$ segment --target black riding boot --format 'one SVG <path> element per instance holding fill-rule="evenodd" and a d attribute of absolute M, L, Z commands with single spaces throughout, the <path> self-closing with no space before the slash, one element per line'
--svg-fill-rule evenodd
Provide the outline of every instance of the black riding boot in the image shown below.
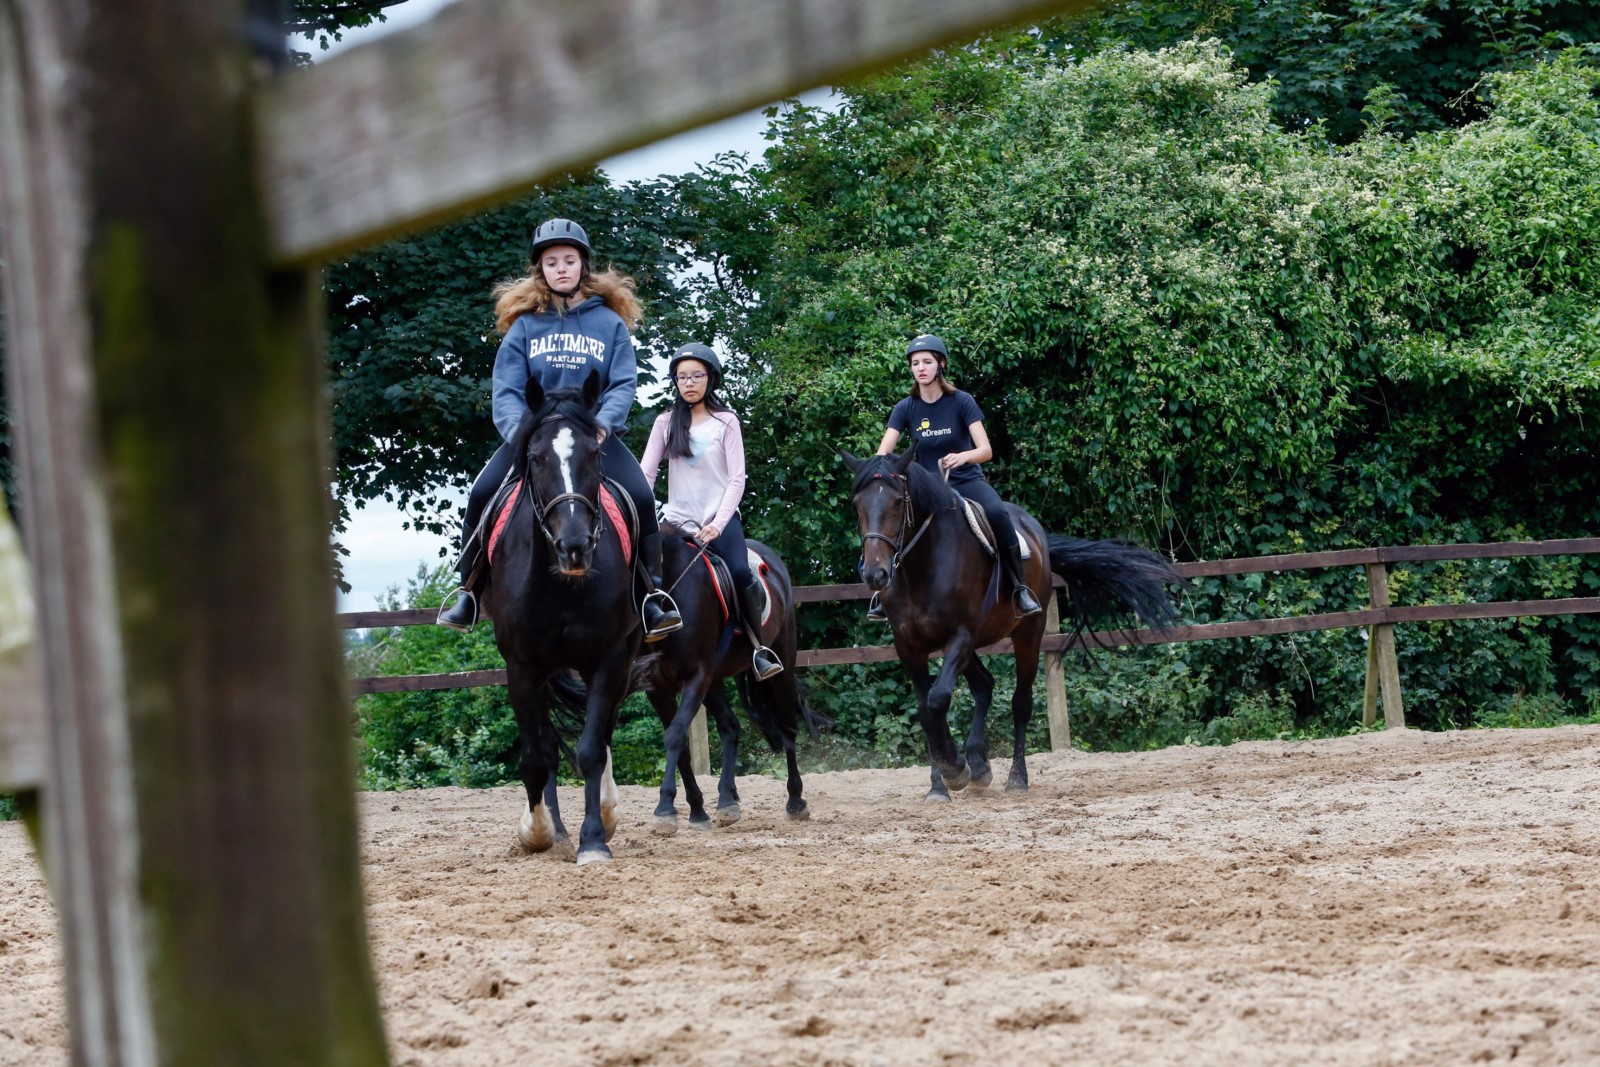
<path fill-rule="evenodd" d="M 784 668 L 777 654 L 770 648 L 762 644 L 760 631 L 761 599 L 757 583 L 759 579 L 738 591 L 737 597 L 746 631 L 754 648 L 751 661 L 753 673 L 758 680 L 765 680 L 781 672 Z"/>
<path fill-rule="evenodd" d="M 460 631 L 471 631 L 478 620 L 479 610 L 476 588 L 469 588 L 469 578 L 477 564 L 477 538 L 473 536 L 468 539 L 456 569 L 461 578 L 461 584 L 454 592 L 451 599 L 442 606 L 436 618 L 436 624 Z"/>
<path fill-rule="evenodd" d="M 1013 601 L 1017 616 L 1021 618 L 1040 613 L 1043 609 L 1026 584 L 1019 546 L 1014 536 L 1008 545 L 1002 546 L 1001 557 L 1013 587 Z"/>
<path fill-rule="evenodd" d="M 677 607 L 669 595 L 660 589 L 662 569 L 662 544 L 660 531 L 641 537 L 640 550 L 649 585 L 640 607 L 646 642 L 654 642 L 683 627 L 682 619 Z"/>

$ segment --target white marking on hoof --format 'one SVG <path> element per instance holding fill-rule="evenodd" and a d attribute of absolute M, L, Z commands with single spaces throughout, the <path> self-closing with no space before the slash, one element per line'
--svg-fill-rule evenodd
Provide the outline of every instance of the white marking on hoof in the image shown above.
<path fill-rule="evenodd" d="M 740 806 L 736 803 L 718 808 L 714 817 L 717 826 L 729 826 L 739 821 L 743 815 Z"/>
<path fill-rule="evenodd" d="M 576 865 L 581 866 L 593 863 L 607 863 L 612 861 L 613 857 L 609 849 L 604 845 L 579 851 L 576 860 Z"/>
<path fill-rule="evenodd" d="M 553 821 L 546 806 L 541 802 L 531 810 L 525 810 L 521 818 L 517 836 L 519 844 L 527 851 L 533 853 L 541 853 L 551 848 L 555 838 Z"/>
<path fill-rule="evenodd" d="M 948 794 L 930 790 L 924 799 L 924 803 L 936 803 L 945 804 L 953 802 Z"/>
<path fill-rule="evenodd" d="M 658 815 L 654 817 L 653 832 L 659 836 L 671 836 L 677 834 L 679 827 L 679 821 L 676 815 Z"/>
<path fill-rule="evenodd" d="M 605 767 L 600 785 L 600 816 L 604 830 L 604 840 L 609 841 L 615 833 L 618 821 L 616 812 L 619 796 L 613 777 L 612 753 L 608 745 Z"/>

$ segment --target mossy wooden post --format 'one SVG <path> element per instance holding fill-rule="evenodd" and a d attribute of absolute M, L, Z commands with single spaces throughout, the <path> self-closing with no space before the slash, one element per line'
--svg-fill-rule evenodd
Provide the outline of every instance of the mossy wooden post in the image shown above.
<path fill-rule="evenodd" d="M 1070 721 L 1064 683 L 1063 651 L 1045 651 L 1044 657 L 1048 723 L 1051 751 L 1065 751 L 1071 748 Z M 1046 630 L 1046 636 L 1058 634 L 1060 630 L 1058 591 L 1051 587 L 1048 598 Z"/>
<path fill-rule="evenodd" d="M 697 776 L 705 776 L 710 774 L 709 750 L 709 741 L 706 706 L 702 705 L 697 711 L 690 725 L 688 736 L 688 744 L 692 771 Z"/>
<path fill-rule="evenodd" d="M 308 270 L 268 270 L 251 101 L 258 76 L 243 42 L 244 4 L 207 0 L 12 0 L 0 6 L 0 125 L 12 373 L 28 546 L 34 557 L 46 688 L 53 711 L 44 810 L 46 860 L 62 917 L 74 1063 L 380 1065 L 386 1058 L 366 942 L 359 877 L 347 701 L 333 619 L 321 310 L 316 276 Z"/>
<path fill-rule="evenodd" d="M 1374 691 L 1373 674 L 1377 677 L 1377 689 L 1381 690 L 1385 728 L 1404 728 L 1405 724 L 1393 624 L 1377 624 L 1370 628 L 1367 688 L 1368 697 Z M 1387 608 L 1390 604 L 1385 563 L 1366 564 L 1371 607 L 1375 609 Z M 1370 720 L 1364 710 L 1364 722 L 1370 724 Z"/>

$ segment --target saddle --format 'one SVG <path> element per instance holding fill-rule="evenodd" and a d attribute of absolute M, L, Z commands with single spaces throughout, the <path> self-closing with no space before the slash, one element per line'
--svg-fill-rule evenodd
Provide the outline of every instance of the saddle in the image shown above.
<path fill-rule="evenodd" d="M 721 605 L 725 622 L 737 619 L 737 613 L 733 608 L 737 594 L 731 572 L 725 560 L 708 549 L 700 558 L 711 578 L 713 587 Z M 756 585 L 760 592 L 762 602 L 759 626 L 764 629 L 771 618 L 775 601 L 768 577 L 769 569 L 766 562 L 752 549 L 747 548 L 747 562 L 751 571 L 757 578 Z M 699 546 L 692 539 L 686 538 L 692 544 Z"/>
<path fill-rule="evenodd" d="M 996 537 L 981 507 L 974 501 L 961 497 L 967 522 L 970 528 L 988 554 L 992 557 L 996 555 L 995 546 L 997 542 Z M 1028 541 L 1019 530 L 1016 534 L 1022 561 L 1031 559 L 1031 549 Z"/>

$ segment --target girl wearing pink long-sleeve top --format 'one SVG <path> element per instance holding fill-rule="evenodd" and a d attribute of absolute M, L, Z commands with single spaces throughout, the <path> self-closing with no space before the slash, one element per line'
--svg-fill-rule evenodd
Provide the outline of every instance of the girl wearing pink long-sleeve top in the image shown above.
<path fill-rule="evenodd" d="M 736 585 L 740 612 L 754 648 L 752 670 L 762 680 L 783 670 L 777 654 L 760 643 L 760 599 L 751 570 L 738 509 L 746 479 L 742 433 L 739 421 L 715 393 L 721 378 L 720 360 L 709 346 L 696 343 L 680 346 L 669 363 L 669 374 L 677 391 L 672 408 L 657 417 L 640 463 L 646 480 L 653 486 L 663 458 L 668 463 L 668 497 L 664 519 L 689 533 L 726 562 Z"/>

